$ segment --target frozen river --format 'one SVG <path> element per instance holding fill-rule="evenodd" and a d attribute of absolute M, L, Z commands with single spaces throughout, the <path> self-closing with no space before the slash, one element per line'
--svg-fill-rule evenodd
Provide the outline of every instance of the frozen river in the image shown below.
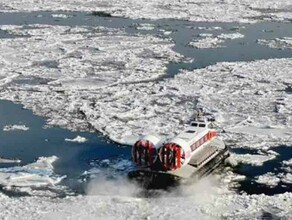
<path fill-rule="evenodd" d="M 242 23 L 197 22 L 169 19 L 156 20 L 103 17 L 83 12 L 37 12 L 22 12 L 0 13 L 0 48 L 2 52 L 0 66 L 0 159 L 9 159 L 0 163 L 0 184 L 7 195 L 40 195 L 38 188 L 45 190 L 61 190 L 62 194 L 79 193 L 84 194 L 92 180 L 106 177 L 110 178 L 123 176 L 133 167 L 129 145 L 141 135 L 150 132 L 157 132 L 162 135 L 173 135 L 179 131 L 189 119 L 196 107 L 201 107 L 209 113 L 214 114 L 219 124 L 226 130 L 222 134 L 226 143 L 230 146 L 233 160 L 241 165 L 227 168 L 219 178 L 234 193 L 234 197 L 223 200 L 232 203 L 232 199 L 238 196 L 243 205 L 255 198 L 264 208 L 268 202 L 268 195 L 277 196 L 277 207 L 286 197 L 285 192 L 292 192 L 291 157 L 291 141 L 286 141 L 291 137 L 290 104 L 292 82 L 290 77 L 292 52 L 292 22 L 263 22 L 252 24 Z M 121 184 L 113 180 L 105 184 Z M 284 78 L 286 70 L 288 79 Z M 238 84 L 231 83 L 238 80 Z M 252 197 L 264 193 L 258 197 Z"/>

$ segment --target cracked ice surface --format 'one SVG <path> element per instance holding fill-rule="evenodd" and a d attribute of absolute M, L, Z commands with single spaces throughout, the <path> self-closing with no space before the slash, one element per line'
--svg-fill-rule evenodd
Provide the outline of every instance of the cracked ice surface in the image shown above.
<path fill-rule="evenodd" d="M 123 16 L 133 18 L 147 18 L 151 19 L 172 18 L 183 19 L 195 21 L 199 21 L 248 22 L 252 22 L 262 20 L 287 20 L 292 18 L 292 5 L 291 1 L 283 0 L 268 0 L 264 1 L 260 0 L 243 0 L 239 1 L 223 0 L 208 0 L 210 1 L 195 0 L 191 1 L 187 0 L 182 0 L 178 1 L 174 0 L 154 0 L 144 1 L 130 0 L 126 1 L 116 0 L 94 0 L 90 1 L 76 0 L 53 0 L 49 1 L 35 0 L 12 0 L 8 1 L 4 0 L 0 0 L 0 11 L 27 11 L 50 10 L 58 11 L 60 10 L 69 11 L 103 11 L 111 14 L 115 16 Z"/>
<path fill-rule="evenodd" d="M 165 65 L 171 61 L 175 62 L 181 59 L 180 55 L 170 49 L 174 44 L 165 39 L 156 38 L 151 36 L 130 36 L 117 29 L 108 29 L 101 27 L 95 28 L 77 27 L 73 28 L 60 26 L 38 25 L 31 25 L 24 29 L 20 26 L 1 26 L 0 29 L 25 37 L 17 39 L 13 39 L 1 40 L 0 47 L 5 53 L 1 55 L 2 60 L 0 65 L 7 68 L 15 66 L 11 73 L 12 78 L 15 74 L 32 75 L 37 75 L 48 78 L 59 79 L 59 81 L 54 81 L 55 84 L 61 83 L 65 81 L 71 86 L 77 87 L 81 89 L 90 87 L 95 88 L 123 82 L 124 83 L 154 79 L 165 74 Z M 10 81 L 6 78 L 0 80 L 0 85 Z M 9 69 L 2 69 L 2 72 L 10 72 Z"/>
<path fill-rule="evenodd" d="M 155 112 L 148 112 L 143 116 L 143 105 L 139 106 L 143 100 L 138 98 L 138 102 L 133 101 L 136 97 L 141 95 L 145 96 L 145 103 L 152 101 L 146 96 L 155 92 L 150 88 L 155 82 L 149 84 L 149 89 L 142 84 L 141 91 L 137 85 L 132 85 L 133 89 L 129 90 L 127 84 L 132 83 L 152 80 L 165 74 L 166 66 L 170 62 L 177 62 L 183 57 L 170 49 L 174 44 L 165 39 L 156 38 L 151 36 L 130 36 L 121 31 L 115 29 L 95 28 L 74 28 L 55 26 L 32 25 L 27 29 L 17 26 L 2 26 L 1 28 L 18 35 L 23 35 L 23 38 L 0 40 L 1 56 L 1 70 L 0 74 L 1 96 L 3 98 L 21 102 L 36 113 L 49 117 L 49 123 L 71 128 L 87 128 L 89 121 L 93 123 L 95 128 L 107 134 L 111 133 L 120 126 L 124 126 L 128 114 L 135 119 L 151 117 Z M 120 135 L 111 134 L 112 138 L 121 140 Z M 25 80 L 26 83 L 16 83 Z M 129 130 L 125 127 L 121 131 Z M 161 88 L 156 86 L 155 90 Z M 129 117 L 129 124 L 132 122 Z M 140 119 L 139 123 L 144 122 Z"/>
<path fill-rule="evenodd" d="M 131 144 L 141 135 L 152 133 L 172 136 L 181 130 L 188 121 L 196 108 L 201 107 L 206 112 L 215 116 L 218 123 L 224 130 L 223 136 L 225 140 L 249 148 L 258 148 L 275 146 L 291 143 L 291 123 L 292 99 L 289 88 L 292 83 L 292 59 L 276 59 L 247 62 L 221 63 L 205 68 L 192 71 L 182 71 L 172 79 L 166 79 L 158 81 L 149 80 L 165 74 L 165 65 L 171 61 L 178 61 L 182 57 L 170 49 L 174 44 L 166 40 L 148 36 L 129 36 L 120 30 L 100 28 L 93 29 L 38 25 L 26 29 L 19 26 L 2 26 L 2 28 L 18 34 L 22 34 L 27 37 L 11 39 L 0 39 L 1 52 L 0 93 L 1 98 L 20 102 L 38 114 L 48 117 L 47 123 L 73 129 L 88 129 L 93 128 L 101 132 L 116 142 Z M 20 82 L 24 79 L 26 83 Z"/>
<path fill-rule="evenodd" d="M 292 81 L 292 59 L 274 59 L 270 60 L 263 60 L 251 62 L 221 63 L 201 69 L 190 72 L 184 71 L 175 77 L 174 82 L 184 95 L 196 95 L 199 97 L 197 106 L 201 107 L 215 116 L 217 121 L 227 133 L 223 134 L 225 140 L 231 139 L 241 145 L 251 148 L 259 148 L 273 146 L 278 146 L 281 144 L 291 144 L 291 137 L 292 132 L 291 125 L 292 98 L 288 89 Z"/>

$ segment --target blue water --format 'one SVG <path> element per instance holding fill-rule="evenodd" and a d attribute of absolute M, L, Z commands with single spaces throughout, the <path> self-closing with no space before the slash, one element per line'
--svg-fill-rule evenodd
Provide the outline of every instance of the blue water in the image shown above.
<path fill-rule="evenodd" d="M 44 118 L 36 116 L 29 110 L 23 109 L 22 105 L 11 103 L 13 102 L 0 100 L 0 156 L 4 158 L 16 158 L 21 160 L 21 165 L 25 165 L 34 161 L 41 156 L 47 157 L 55 155 L 60 159 L 54 164 L 55 169 L 55 173 L 62 175 L 67 175 L 66 184 L 74 185 L 83 172 L 93 167 L 89 164 L 93 161 L 111 158 L 130 159 L 130 148 L 122 146 L 112 143 L 104 137 L 97 133 L 81 132 L 74 132 L 56 127 L 48 128 L 44 127 L 46 123 Z M 23 124 L 30 128 L 28 131 L 22 131 L 18 130 L 14 131 L 3 131 L 3 126 L 13 124 Z M 78 143 L 66 142 L 64 138 L 74 138 L 78 135 L 88 138 L 88 141 L 84 143 Z M 6 167 L 12 165 L 2 164 L 0 162 L 0 167 Z"/>

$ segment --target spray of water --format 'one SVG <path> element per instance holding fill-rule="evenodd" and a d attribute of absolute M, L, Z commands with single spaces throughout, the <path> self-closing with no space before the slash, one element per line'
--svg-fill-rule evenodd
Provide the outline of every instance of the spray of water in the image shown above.
<path fill-rule="evenodd" d="M 145 192 L 148 192 L 147 195 L 156 199 L 166 197 L 185 197 L 197 200 L 203 202 L 206 200 L 208 200 L 218 192 L 219 184 L 218 180 L 213 176 L 209 176 L 201 179 L 197 179 L 190 182 L 186 184 L 181 184 L 175 187 L 165 190 L 161 189 L 157 190 L 152 190 L 146 189 L 142 186 L 133 181 L 131 181 L 127 178 L 123 176 L 119 176 L 114 178 L 109 178 L 104 175 L 99 175 L 98 177 L 91 180 L 88 184 L 86 190 L 86 195 L 93 195 L 116 196 L 137 197 L 141 197 L 145 196 Z"/>
<path fill-rule="evenodd" d="M 219 182 L 214 176 L 209 176 L 199 180 L 194 181 L 188 184 L 184 184 L 165 190 L 148 190 L 122 176 L 113 178 L 108 178 L 105 176 L 99 176 L 99 177 L 91 180 L 88 185 L 86 191 L 87 195 L 93 196 L 104 197 L 106 202 L 108 198 L 112 201 L 111 207 L 115 207 L 110 211 L 115 212 L 119 210 L 129 210 L 136 214 L 133 216 L 144 216 L 148 219 L 156 219 L 158 216 L 162 219 L 178 219 L 182 218 L 187 219 L 212 219 L 213 212 L 217 212 L 214 210 L 214 198 L 221 196 L 218 194 Z M 145 196 L 145 192 L 150 192 L 151 192 Z M 120 204 L 124 204 L 121 207 Z"/>
<path fill-rule="evenodd" d="M 94 195 L 115 196 L 136 197 L 136 195 L 138 195 L 141 190 L 141 189 L 138 185 L 133 182 L 130 182 L 126 177 L 122 177 L 110 178 L 110 179 L 105 176 L 99 176 L 98 178 L 91 180 L 87 186 L 86 190 L 86 194 L 89 195 Z"/>

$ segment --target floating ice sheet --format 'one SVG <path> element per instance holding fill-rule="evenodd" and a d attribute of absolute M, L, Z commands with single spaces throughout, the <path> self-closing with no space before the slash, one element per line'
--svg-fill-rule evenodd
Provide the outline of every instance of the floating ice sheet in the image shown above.
<path fill-rule="evenodd" d="M 3 131 L 16 131 L 14 130 L 28 131 L 29 129 L 30 128 L 25 125 L 7 125 L 3 127 Z"/>
<path fill-rule="evenodd" d="M 216 48 L 220 47 L 220 43 L 221 44 L 225 41 L 216 37 L 209 37 L 209 36 L 204 38 L 196 40 L 195 40 L 189 43 L 189 45 L 195 48 L 201 49 L 210 48 Z"/>
<path fill-rule="evenodd" d="M 59 176 L 54 173 L 53 168 L 54 170 L 53 163 L 58 159 L 55 155 L 51 157 L 40 157 L 36 162 L 23 166 L 18 166 L 7 168 L 0 168 L 0 185 L 4 187 L 7 190 L 15 190 L 19 188 L 26 188 L 30 189 L 32 187 L 38 187 L 53 186 L 60 182 L 65 176 Z"/>
<path fill-rule="evenodd" d="M 65 141 L 71 142 L 84 143 L 88 140 L 84 137 L 82 137 L 78 135 L 79 136 L 77 136 L 74 138 L 73 139 L 65 138 Z"/>
<path fill-rule="evenodd" d="M 278 177 L 274 174 L 269 172 L 270 173 L 267 173 L 263 175 L 257 177 L 256 182 L 261 184 L 266 185 L 272 188 L 277 186 L 280 181 L 280 178 Z"/>
<path fill-rule="evenodd" d="M 244 38 L 244 35 L 240 33 L 236 32 L 237 33 L 226 33 L 225 35 L 225 33 L 218 35 L 218 38 L 221 39 L 231 39 L 229 40 Z"/>
<path fill-rule="evenodd" d="M 239 163 L 250 164 L 256 166 L 262 166 L 264 162 L 275 159 L 276 156 L 272 155 L 267 155 L 249 154 L 232 154 L 232 157 Z"/>
<path fill-rule="evenodd" d="M 0 156 L 0 164 L 3 163 L 19 163 L 22 161 L 18 159 L 13 159 L 1 158 Z"/>
<path fill-rule="evenodd" d="M 52 17 L 55 18 L 60 18 L 64 19 L 68 18 L 68 15 L 64 14 L 52 14 Z"/>
<path fill-rule="evenodd" d="M 200 37 L 199 39 L 195 39 L 188 44 L 191 46 L 199 49 L 212 48 L 217 48 L 222 47 L 222 44 L 227 40 L 232 40 L 240 38 L 242 38 L 245 36 L 242 34 L 237 32 L 235 33 L 224 33 L 217 36 L 213 36 L 213 34 L 209 33 L 203 33 L 198 36 Z"/>
<path fill-rule="evenodd" d="M 281 181 L 287 184 L 292 184 L 292 173 L 288 173 L 280 175 L 281 179 Z"/>
<path fill-rule="evenodd" d="M 292 173 L 292 159 L 285 161 L 283 161 L 283 167 L 282 168 L 286 171 Z"/>
<path fill-rule="evenodd" d="M 154 30 L 155 29 L 155 25 L 153 24 L 141 23 L 143 24 L 139 24 L 136 28 L 138 30 L 147 30 L 145 31 Z"/>
<path fill-rule="evenodd" d="M 284 161 L 283 162 L 284 165 L 291 166 L 292 168 L 292 157 L 290 160 Z"/>
<path fill-rule="evenodd" d="M 286 49 L 292 49 L 292 38 L 290 37 L 285 37 L 281 38 L 277 38 L 268 40 L 266 39 L 261 39 L 257 40 L 258 43 L 262 45 L 267 46 L 271 48 Z"/>

